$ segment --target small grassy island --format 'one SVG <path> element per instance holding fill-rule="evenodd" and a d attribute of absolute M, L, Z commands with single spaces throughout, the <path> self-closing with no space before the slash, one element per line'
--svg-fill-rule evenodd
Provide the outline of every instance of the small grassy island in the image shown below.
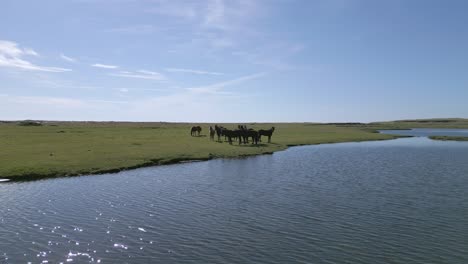
<path fill-rule="evenodd" d="M 468 137 L 452 136 L 430 136 L 429 138 L 434 140 L 449 141 L 468 141 Z"/>
<path fill-rule="evenodd" d="M 0 122 L 0 178 L 15 180 L 30 180 L 53 177 L 107 173 L 147 166 L 168 164 L 194 160 L 207 160 L 215 158 L 232 158 L 271 153 L 285 149 L 290 146 L 345 142 L 352 142 L 394 139 L 398 136 L 379 134 L 376 130 L 385 129 L 405 129 L 421 127 L 456 128 L 468 128 L 468 119 L 431 119 L 373 123 L 331 123 L 327 124 L 317 123 L 247 123 L 248 128 L 263 129 L 276 128 L 269 144 L 265 136 L 259 145 L 245 144 L 240 145 L 236 142 L 231 145 L 222 138 L 221 142 L 209 140 L 209 127 L 215 124 L 167 123 L 97 122 L 62 122 L 40 121 Z M 190 136 L 190 128 L 194 125 L 202 126 L 201 136 Z M 238 124 L 219 124 L 225 127 L 234 129 Z"/>

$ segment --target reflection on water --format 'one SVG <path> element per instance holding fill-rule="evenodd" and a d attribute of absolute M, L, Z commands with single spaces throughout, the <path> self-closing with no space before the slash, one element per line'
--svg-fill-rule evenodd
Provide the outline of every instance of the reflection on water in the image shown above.
<path fill-rule="evenodd" d="M 57 263 L 61 262 L 94 263 L 399 263 L 468 263 L 468 143 L 432 141 L 426 138 L 407 138 L 389 141 L 335 144 L 292 148 L 272 155 L 232 160 L 214 160 L 206 162 L 139 169 L 116 174 L 57 179 L 22 183 L 4 183 L 0 185 L 0 263 Z"/>

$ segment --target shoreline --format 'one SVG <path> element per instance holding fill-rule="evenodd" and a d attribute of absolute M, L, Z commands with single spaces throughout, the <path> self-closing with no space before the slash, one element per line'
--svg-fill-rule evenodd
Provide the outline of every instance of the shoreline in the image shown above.
<path fill-rule="evenodd" d="M 393 138 L 377 139 L 368 139 L 349 141 L 337 141 L 323 142 L 311 144 L 303 143 L 305 144 L 291 144 L 277 150 L 251 154 L 244 154 L 236 156 L 225 157 L 221 156 L 219 157 L 215 156 L 194 158 L 177 158 L 165 160 L 156 160 L 135 165 L 102 170 L 79 173 L 61 174 L 36 174 L 20 175 L 0 176 L 4 183 L 26 182 L 59 178 L 78 177 L 109 174 L 116 174 L 122 172 L 136 169 L 172 165 L 182 164 L 207 161 L 218 159 L 241 159 L 255 156 L 268 155 L 272 155 L 277 152 L 286 150 L 293 147 L 299 147 L 320 145 L 329 144 L 354 143 L 378 141 L 393 140 L 408 137 L 408 136 L 389 135 Z"/>

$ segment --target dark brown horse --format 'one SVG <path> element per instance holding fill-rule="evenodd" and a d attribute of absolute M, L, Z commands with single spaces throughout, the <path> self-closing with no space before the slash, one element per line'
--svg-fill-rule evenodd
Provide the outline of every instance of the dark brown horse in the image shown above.
<path fill-rule="evenodd" d="M 217 137 L 218 137 L 218 141 L 221 141 L 221 136 L 223 136 L 223 132 L 225 129 L 225 128 L 221 126 L 215 125 L 215 129 Z"/>
<path fill-rule="evenodd" d="M 261 143 L 261 136 L 267 136 L 268 138 L 268 142 L 269 144 L 271 142 L 271 138 L 273 133 L 275 129 L 275 127 L 270 128 L 272 129 L 264 130 L 259 130 L 258 132 L 259 136 L 259 140 Z"/>
<path fill-rule="evenodd" d="M 245 126 L 240 125 L 239 128 L 240 137 L 242 138 L 244 144 L 246 144 L 249 142 L 249 138 L 252 138 L 252 144 L 258 144 L 258 140 L 259 136 L 258 137 L 258 132 L 252 129 L 247 129 L 247 127 Z M 238 140 L 241 141 L 241 139 Z"/>
<path fill-rule="evenodd" d="M 200 136 L 200 131 L 201 133 L 202 129 L 200 126 L 193 126 L 191 129 L 191 136 L 197 135 Z"/>
<path fill-rule="evenodd" d="M 252 129 L 247 129 L 249 130 L 244 130 L 242 131 L 243 133 L 244 144 L 248 143 L 250 137 L 252 140 L 252 144 L 253 144 L 257 145 L 259 140 L 259 132 Z"/>
<path fill-rule="evenodd" d="M 241 130 L 235 130 L 223 129 L 222 132 L 224 136 L 228 139 L 229 144 L 232 144 L 232 140 L 234 139 L 238 139 L 239 143 L 239 145 L 241 144 L 242 132 Z"/>
<path fill-rule="evenodd" d="M 210 136 L 210 140 L 213 140 L 214 142 L 214 137 L 216 132 L 215 127 L 214 129 L 211 125 L 209 128 Z"/>

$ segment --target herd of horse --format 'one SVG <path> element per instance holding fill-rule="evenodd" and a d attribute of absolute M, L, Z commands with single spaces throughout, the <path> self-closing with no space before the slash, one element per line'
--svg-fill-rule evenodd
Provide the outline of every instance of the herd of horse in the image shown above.
<path fill-rule="evenodd" d="M 239 144 L 245 144 L 249 143 L 249 139 L 251 139 L 252 144 L 258 144 L 258 142 L 261 142 L 261 137 L 264 136 L 268 137 L 268 143 L 270 143 L 272 135 L 275 129 L 275 127 L 265 130 L 261 129 L 257 131 L 244 125 L 238 125 L 237 129 L 232 130 L 221 126 L 215 125 L 214 127 L 212 126 L 209 127 L 210 140 L 215 140 L 215 135 L 217 136 L 217 140 L 221 142 L 221 137 L 225 136 L 225 138 L 231 145 L 234 140 L 238 140 Z M 202 129 L 200 126 L 193 126 L 191 129 L 191 136 L 199 136 Z"/>

